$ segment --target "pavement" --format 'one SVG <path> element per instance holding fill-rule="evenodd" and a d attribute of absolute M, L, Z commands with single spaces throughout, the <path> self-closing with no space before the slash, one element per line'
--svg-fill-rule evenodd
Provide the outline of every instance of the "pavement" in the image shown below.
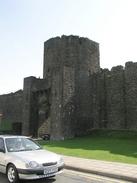
<path fill-rule="evenodd" d="M 137 165 L 128 164 L 122 163 L 112 162 L 104 161 L 89 159 L 78 158 L 69 156 L 63 156 L 65 163 L 65 169 L 73 170 L 88 173 L 90 173 L 107 177 L 119 179 L 127 181 L 130 181 L 134 183 L 137 183 Z"/>

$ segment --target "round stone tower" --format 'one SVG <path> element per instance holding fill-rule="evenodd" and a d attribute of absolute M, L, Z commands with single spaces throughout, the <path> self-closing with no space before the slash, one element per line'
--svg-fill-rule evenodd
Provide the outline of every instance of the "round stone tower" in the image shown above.
<path fill-rule="evenodd" d="M 44 64 L 43 77 L 49 81 L 51 88 L 51 107 L 50 111 L 51 121 L 51 131 L 50 131 L 52 139 L 61 139 L 74 137 L 75 135 L 79 135 L 85 133 L 90 127 L 92 119 L 92 114 L 91 110 L 92 106 L 92 99 L 91 101 L 92 96 L 91 92 L 92 90 L 90 80 L 92 75 L 100 70 L 99 59 L 99 44 L 86 38 L 75 36 L 61 36 L 63 37 L 58 37 L 50 39 L 44 43 Z"/>

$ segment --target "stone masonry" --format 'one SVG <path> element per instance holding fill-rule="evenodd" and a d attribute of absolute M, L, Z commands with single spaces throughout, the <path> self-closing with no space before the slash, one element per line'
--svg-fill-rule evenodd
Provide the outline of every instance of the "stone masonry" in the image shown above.
<path fill-rule="evenodd" d="M 23 99 L 23 92 L 24 91 L 21 90 L 17 91 L 18 92 L 2 95 L 0 97 L 0 113 L 2 116 L 0 120 L 4 123 L 9 124 L 9 123 L 12 124 L 13 133 L 19 134 L 21 133 L 22 121 L 22 115 Z"/>
<path fill-rule="evenodd" d="M 99 57 L 99 44 L 86 38 L 75 36 L 63 36 L 50 39 L 44 43 L 44 56 L 43 79 L 36 78 L 32 76 L 24 79 L 24 86 L 23 91 L 18 94 L 13 93 L 8 95 L 0 95 L 0 112 L 5 111 L 9 111 L 9 113 L 3 112 L 6 119 L 12 111 L 12 115 L 10 115 L 10 119 L 11 123 L 18 121 L 22 124 L 22 134 L 26 135 L 39 136 L 45 133 L 51 134 L 51 139 L 55 139 L 57 140 L 86 134 L 94 129 L 137 130 L 137 63 L 127 62 L 124 67 L 120 66 L 113 67 L 111 70 L 100 68 Z M 10 96 L 12 96 L 12 100 L 8 100 Z M 16 120 L 15 116 L 20 116 Z M 12 103 L 12 106 L 7 104 Z"/>
<path fill-rule="evenodd" d="M 49 81 L 51 88 L 51 107 L 50 111 L 51 117 L 51 134 L 52 138 L 59 139 L 63 139 L 68 137 L 72 137 L 75 135 L 86 133 L 86 130 L 90 128 L 90 123 L 92 120 L 92 112 L 91 87 L 86 87 L 90 85 L 90 75 L 99 71 L 99 53 L 98 44 L 85 38 L 81 38 L 74 36 L 62 36 L 61 38 L 57 37 L 49 40 L 44 44 L 44 77 Z"/>

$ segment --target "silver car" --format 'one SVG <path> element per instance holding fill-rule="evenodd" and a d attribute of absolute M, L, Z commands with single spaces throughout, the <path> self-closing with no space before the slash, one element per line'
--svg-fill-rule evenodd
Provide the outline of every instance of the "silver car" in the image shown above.
<path fill-rule="evenodd" d="M 8 181 L 11 183 L 15 183 L 19 182 L 19 179 L 27 179 L 29 180 L 55 176 L 57 174 L 62 172 L 64 166 L 64 162 L 62 158 L 58 155 L 54 153 L 48 151 L 41 148 L 42 147 L 30 138 L 23 136 L 2 135 L 0 135 L 0 172 L 1 172 L 7 175 Z"/>

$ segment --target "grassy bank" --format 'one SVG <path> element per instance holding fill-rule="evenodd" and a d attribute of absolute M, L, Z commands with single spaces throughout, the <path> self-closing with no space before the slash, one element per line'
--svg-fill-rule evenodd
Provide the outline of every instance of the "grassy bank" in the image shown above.
<path fill-rule="evenodd" d="M 57 153 L 65 155 L 72 156 L 87 158 L 102 160 L 112 161 L 119 162 L 135 164 L 137 164 L 137 132 L 133 132 L 125 131 L 127 132 L 121 131 L 95 131 L 90 135 L 82 137 L 78 137 L 70 140 L 58 141 L 49 141 L 51 142 L 42 141 L 40 142 L 41 144 L 44 148 Z"/>

